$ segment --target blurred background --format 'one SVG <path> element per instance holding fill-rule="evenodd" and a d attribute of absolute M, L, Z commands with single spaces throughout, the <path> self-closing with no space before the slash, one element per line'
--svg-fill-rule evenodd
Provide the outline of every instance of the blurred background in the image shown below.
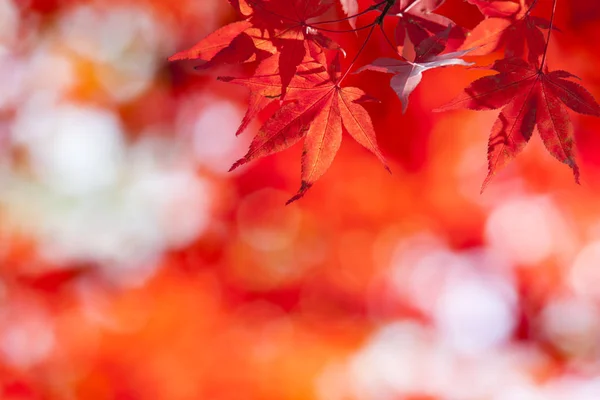
<path fill-rule="evenodd" d="M 169 65 L 166 58 L 236 18 L 226 0 L 0 0 L 0 399 L 403 400 L 600 400 L 600 119 L 572 114 L 583 184 L 576 186 L 569 168 L 550 157 L 536 135 L 516 161 L 497 175 L 483 195 L 478 194 L 486 172 L 486 139 L 498 112 L 431 112 L 487 71 L 457 68 L 428 71 L 405 116 L 399 117 L 400 104 L 388 85 L 389 76 L 367 72 L 349 79 L 382 102 L 366 105 L 374 121 L 380 144 L 394 174 L 390 176 L 375 158 L 347 137 L 331 169 L 300 201 L 284 206 L 300 184 L 300 145 L 227 174 L 228 167 L 244 153 L 260 120 L 238 139 L 233 135 L 246 109 L 247 91 L 215 80 L 217 74 L 236 75 L 236 67 L 198 72 L 184 63 Z M 600 38 L 599 2 L 558 0 L 557 33 L 550 44 L 549 66 L 577 74 L 596 98 L 600 98 L 597 43 Z M 482 18 L 475 7 L 461 0 L 449 0 L 439 11 L 470 29 Z M 370 62 L 388 46 L 376 36 L 358 63 Z M 337 39 L 353 55 L 361 40 L 350 33 Z M 552 1 L 540 0 L 540 16 L 548 11 Z M 500 53 L 476 61 L 486 64 Z"/>

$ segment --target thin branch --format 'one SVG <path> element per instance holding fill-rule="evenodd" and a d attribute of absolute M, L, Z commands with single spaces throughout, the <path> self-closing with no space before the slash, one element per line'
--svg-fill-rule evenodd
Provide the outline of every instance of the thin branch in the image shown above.
<path fill-rule="evenodd" d="M 345 72 L 339 80 L 338 79 L 337 85 L 339 86 L 349 73 L 353 67 L 361 53 L 363 52 L 373 33 L 376 25 L 382 26 L 385 16 L 389 11 L 391 7 L 395 4 L 396 0 L 386 0 L 387 4 L 380 15 L 376 18 L 374 22 L 366 26 L 370 26 L 370 29 L 365 40 L 358 51 Z"/>
<path fill-rule="evenodd" d="M 385 40 L 397 55 L 404 60 L 407 61 L 398 51 L 397 47 L 394 45 L 387 35 L 383 27 L 383 25 L 379 25 L 381 32 Z"/>
<path fill-rule="evenodd" d="M 537 4 L 539 0 L 534 0 L 531 5 L 526 12 L 523 17 L 527 17 L 531 12 Z"/>
<path fill-rule="evenodd" d="M 309 24 L 311 25 L 316 25 L 334 23 L 338 22 L 342 22 L 365 14 L 376 9 L 387 2 L 387 0 L 385 0 L 371 6 L 363 11 L 356 14 L 339 19 L 334 20 L 320 21 Z"/>
<path fill-rule="evenodd" d="M 556 8 L 557 4 L 557 0 L 553 0 L 553 5 L 550 20 L 548 32 L 548 34 L 545 47 L 540 65 L 539 71 L 542 72 L 545 64 L 550 41 L 553 27 Z"/>
<path fill-rule="evenodd" d="M 387 15 L 392 6 L 395 4 L 396 0 L 387 0 L 387 4 L 384 9 L 383 9 L 381 14 L 376 20 L 376 21 L 378 24 L 382 24 L 386 15 Z M 420 0 L 416 0 L 418 1 Z"/>
<path fill-rule="evenodd" d="M 346 77 L 350 71 L 353 67 L 357 60 L 360 55 L 365 48 L 371 37 L 374 31 L 374 29 L 377 24 L 373 23 L 369 32 L 365 40 L 353 59 L 345 72 L 339 80 L 338 79 L 337 85 L 339 86 L 341 83 Z"/>
<path fill-rule="evenodd" d="M 373 22 L 373 23 L 353 29 L 337 30 L 321 28 L 313 28 L 315 29 L 321 31 L 332 33 L 343 33 L 354 32 L 370 28 L 375 26 L 377 22 Z M 312 28 L 312 25 L 306 25 Z"/>

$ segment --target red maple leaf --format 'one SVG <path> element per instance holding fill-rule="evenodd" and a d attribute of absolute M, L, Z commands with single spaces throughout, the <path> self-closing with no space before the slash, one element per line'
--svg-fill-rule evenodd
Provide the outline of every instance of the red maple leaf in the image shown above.
<path fill-rule="evenodd" d="M 503 107 L 498 118 L 492 128 L 488 146 L 488 166 L 489 172 L 482 186 L 482 191 L 496 172 L 516 156 L 528 142 L 536 125 L 545 146 L 552 156 L 572 168 L 576 181 L 579 182 L 579 171 L 575 159 L 573 148 L 573 129 L 565 105 L 576 112 L 589 115 L 600 116 L 600 107 L 591 94 L 582 86 L 568 79 L 577 77 L 566 71 L 558 70 L 550 72 L 547 68 L 543 71 L 519 58 L 497 60 L 491 68 L 499 73 L 484 77 L 475 81 L 456 99 L 441 110 L 455 109 L 464 107 L 476 110 L 488 110 Z"/>
<path fill-rule="evenodd" d="M 470 32 L 462 46 L 463 49 L 475 49 L 470 55 L 487 55 L 504 45 L 506 58 L 516 57 L 527 58 L 532 64 L 537 64 L 544 51 L 545 45 L 545 40 L 542 29 L 549 29 L 549 21 L 543 18 L 532 16 L 531 13 L 536 3 L 530 1 L 522 0 L 515 2 L 508 0 L 497 1 L 477 0 L 468 1 L 477 5 L 486 18 L 482 21 Z"/>
<path fill-rule="evenodd" d="M 422 80 L 422 73 L 428 70 L 441 67 L 455 65 L 472 65 L 459 58 L 471 50 L 466 50 L 440 55 L 446 47 L 448 37 L 451 27 L 448 27 L 445 31 L 430 37 L 422 41 L 415 49 L 414 61 L 403 59 L 387 58 L 383 57 L 375 60 L 371 63 L 360 68 L 357 73 L 367 70 L 395 74 L 391 79 L 390 84 L 402 103 L 402 113 L 405 113 L 408 105 L 408 98 Z"/>
<path fill-rule="evenodd" d="M 340 146 L 343 128 L 359 143 L 376 155 L 387 168 L 386 163 L 376 143 L 376 138 L 372 122 L 367 111 L 358 103 L 367 96 L 361 89 L 353 87 L 343 87 L 339 86 L 339 68 L 333 68 L 328 72 L 320 61 L 306 57 L 298 66 L 298 72 L 290 82 L 285 102 L 263 125 L 253 140 L 247 153 L 230 168 L 232 170 L 253 160 L 284 150 L 304 138 L 304 149 L 302 155 L 302 182 L 298 193 L 287 202 L 289 203 L 298 199 L 324 174 L 331 164 Z M 245 85 L 252 89 L 251 101 L 260 96 L 266 98 L 266 103 L 282 96 L 281 77 L 277 70 L 268 71 L 277 67 L 275 61 L 263 65 L 264 75 L 257 74 L 247 79 L 223 78 L 222 79 Z"/>
<path fill-rule="evenodd" d="M 273 45 L 267 32 L 256 27 L 251 19 L 253 10 L 246 0 L 230 0 L 230 2 L 246 19 L 232 23 L 220 28 L 203 39 L 190 48 L 179 52 L 169 57 L 169 61 L 190 60 L 199 60 L 205 62 L 201 66 L 206 68 L 215 65 L 241 63 L 249 61 L 254 61 L 258 58 L 263 58 L 276 52 L 276 48 Z"/>
<path fill-rule="evenodd" d="M 169 61 L 198 59 L 206 61 L 204 67 L 225 63 L 234 64 L 264 59 L 276 53 L 279 54 L 279 63 L 283 92 L 292 79 L 306 52 L 305 42 L 312 42 L 321 47 L 333 50 L 341 50 L 340 46 L 316 29 L 311 27 L 308 21 L 323 14 L 333 4 L 328 0 L 235 0 L 233 4 L 242 14 L 249 13 L 244 20 L 232 23 L 216 31 L 189 49 L 170 56 Z"/>
<path fill-rule="evenodd" d="M 281 60 L 281 54 L 278 53 L 262 61 L 251 76 L 247 78 L 217 77 L 221 81 L 235 83 L 245 86 L 251 90 L 248 109 L 235 135 L 242 133 L 254 117 L 274 101 L 281 101 L 284 97 L 284 85 L 280 70 Z M 287 100 L 296 100 L 303 90 L 311 88 L 328 79 L 323 66 L 326 62 L 324 53 L 314 44 L 307 43 L 303 61 L 298 65 L 296 73 L 286 87 L 287 93 Z"/>
<path fill-rule="evenodd" d="M 414 46 L 415 46 L 433 34 L 439 33 L 443 31 L 449 26 L 457 28 L 453 21 L 444 16 L 434 13 L 435 10 L 443 4 L 446 0 L 397 0 L 379 6 L 379 10 L 386 11 L 386 15 L 397 16 L 399 19 L 395 34 L 398 47 L 403 47 L 407 37 Z"/>

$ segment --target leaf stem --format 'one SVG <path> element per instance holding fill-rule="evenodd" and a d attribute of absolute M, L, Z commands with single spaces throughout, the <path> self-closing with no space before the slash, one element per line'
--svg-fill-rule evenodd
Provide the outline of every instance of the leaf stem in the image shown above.
<path fill-rule="evenodd" d="M 353 67 L 357 60 L 360 55 L 365 48 L 371 37 L 374 31 L 375 26 L 378 25 L 375 20 L 375 22 L 371 24 L 371 28 L 369 31 L 365 40 L 348 67 L 345 72 L 342 76 L 337 82 L 338 87 L 341 83 L 346 77 L 350 71 Z"/>
<path fill-rule="evenodd" d="M 385 16 L 389 11 L 391 7 L 395 4 L 396 0 L 386 0 L 386 6 L 381 13 L 372 23 L 361 28 L 371 27 L 363 43 L 343 75 L 337 82 L 336 85 L 339 86 L 349 73 L 358 59 L 360 55 L 364 50 L 372 35 L 374 31 L 376 25 L 382 26 Z"/>
<path fill-rule="evenodd" d="M 343 33 L 354 32 L 370 28 L 376 25 L 376 22 L 373 22 L 373 23 L 353 29 L 337 30 L 320 28 L 313 28 L 315 29 L 321 31 L 332 33 Z M 312 28 L 312 25 L 306 25 Z"/>
<path fill-rule="evenodd" d="M 543 74 L 543 69 L 545 64 L 548 50 L 552 32 L 553 27 L 556 8 L 557 4 L 557 0 L 553 0 L 553 4 L 552 9 L 549 26 L 547 39 L 546 42 L 545 47 L 540 65 L 539 72 Z"/>
<path fill-rule="evenodd" d="M 537 4 L 539 0 L 534 0 L 528 9 L 525 13 L 523 17 L 524 17 L 528 16 Z"/>
<path fill-rule="evenodd" d="M 380 15 L 376 20 L 376 23 L 381 24 L 382 24 L 385 17 L 388 13 L 391 8 L 396 2 L 396 0 L 386 0 L 387 3 L 385 7 L 382 11 Z M 415 0 L 418 1 L 420 0 Z"/>
<path fill-rule="evenodd" d="M 384 29 L 382 25 L 379 25 L 381 32 L 386 42 L 393 50 L 396 54 L 398 56 L 403 60 L 409 62 L 411 61 L 406 60 L 404 56 L 403 56 L 399 53 L 397 48 L 392 42 L 389 38 Z"/>
<path fill-rule="evenodd" d="M 397 53 L 398 53 L 397 49 L 391 41 L 387 35 L 382 25 L 379 25 L 381 32 L 385 40 L 393 50 Z"/>

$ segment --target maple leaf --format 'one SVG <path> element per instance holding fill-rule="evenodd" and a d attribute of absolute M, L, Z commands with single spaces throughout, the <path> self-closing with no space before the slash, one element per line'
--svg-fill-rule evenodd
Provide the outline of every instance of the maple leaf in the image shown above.
<path fill-rule="evenodd" d="M 252 18 L 253 23 L 270 32 L 271 41 L 280 54 L 279 61 L 280 74 L 282 79 L 283 95 L 285 95 L 286 89 L 293 78 L 306 54 L 305 42 L 313 43 L 323 48 L 331 50 L 341 50 L 341 47 L 332 40 L 311 26 L 308 21 L 313 18 L 320 16 L 332 6 L 331 0 L 247 0 L 253 7 L 255 11 Z"/>
<path fill-rule="evenodd" d="M 376 138 L 372 122 L 367 112 L 359 103 L 366 95 L 361 89 L 353 87 L 341 87 L 337 82 L 339 68 L 330 69 L 330 73 L 318 60 L 304 59 L 299 66 L 299 72 L 289 84 L 286 102 L 263 125 L 251 143 L 248 151 L 245 156 L 233 164 L 230 171 L 253 160 L 284 150 L 304 138 L 304 149 L 302 155 L 301 186 L 296 195 L 289 200 L 288 204 L 302 197 L 309 188 L 324 174 L 331 164 L 341 144 L 343 127 L 359 143 L 370 151 L 389 169 L 376 143 Z M 281 75 L 275 72 L 262 75 L 256 75 L 248 79 L 240 79 L 230 78 L 229 81 L 250 87 L 254 92 L 254 96 L 278 97 L 281 93 Z M 263 70 L 273 69 L 275 64 L 265 65 Z"/>
<path fill-rule="evenodd" d="M 433 34 L 439 33 L 443 31 L 449 26 L 457 27 L 455 23 L 446 17 L 433 12 L 443 4 L 446 0 L 396 0 L 392 5 L 384 4 L 379 6 L 380 11 L 387 10 L 387 15 L 393 15 L 399 18 L 395 34 L 398 47 L 403 47 L 407 37 L 415 46 Z"/>
<path fill-rule="evenodd" d="M 199 60 L 203 62 L 202 67 L 207 68 L 214 65 L 242 63 L 262 58 L 275 53 L 276 49 L 271 42 L 267 33 L 253 26 L 251 22 L 247 20 L 232 23 L 220 28 L 203 39 L 190 48 L 179 52 L 169 57 L 168 60 L 172 62 L 182 60 Z"/>
<path fill-rule="evenodd" d="M 505 54 L 506 58 L 517 57 L 527 58 L 533 64 L 537 64 L 544 51 L 545 45 L 545 40 L 542 29 L 549 29 L 549 21 L 543 18 L 531 16 L 533 5 L 529 6 L 527 1 L 523 0 L 516 2 L 508 0 L 497 1 L 469 0 L 470 3 L 477 5 L 486 18 L 482 21 L 470 32 L 461 48 L 474 48 L 472 55 L 487 55 L 502 46 L 505 46 Z"/>
<path fill-rule="evenodd" d="M 277 53 L 275 55 L 262 61 L 251 76 L 247 78 L 221 77 L 216 78 L 221 81 L 234 83 L 242 85 L 251 90 L 248 109 L 235 135 L 242 133 L 254 117 L 274 101 L 281 101 L 284 97 L 284 85 L 280 70 L 280 60 L 281 54 Z M 324 66 L 326 62 L 325 56 L 317 46 L 306 43 L 307 47 L 303 61 L 297 68 L 297 72 L 286 86 L 287 94 L 286 100 L 296 100 L 303 90 L 309 89 L 328 79 Z"/>
<path fill-rule="evenodd" d="M 543 71 L 519 58 L 497 60 L 492 67 L 498 74 L 481 78 L 475 81 L 456 99 L 439 110 L 446 110 L 464 107 L 475 110 L 488 110 L 503 107 L 498 118 L 493 125 L 488 145 L 488 174 L 482 186 L 482 192 L 496 172 L 516 156 L 528 142 L 536 125 L 544 145 L 552 156 L 572 168 L 576 182 L 579 182 L 579 170 L 575 160 L 573 148 L 573 129 L 565 106 L 581 114 L 600 116 L 600 107 L 591 94 L 582 86 L 568 79 L 577 78 L 567 71 L 559 70 L 549 72 L 547 68 Z"/>
<path fill-rule="evenodd" d="M 395 74 L 391 79 L 390 84 L 402 103 L 402 113 L 405 113 L 408 106 L 410 94 L 414 91 L 422 79 L 422 73 L 430 69 L 454 65 L 473 65 L 459 58 L 469 52 L 471 49 L 439 55 L 445 49 L 449 33 L 451 28 L 449 27 L 443 32 L 437 35 L 429 37 L 421 42 L 415 49 L 415 56 L 414 63 L 405 59 L 383 58 L 379 58 L 371 63 L 360 68 L 357 73 L 367 70 Z"/>
<path fill-rule="evenodd" d="M 284 92 L 305 55 L 305 41 L 313 42 L 322 48 L 333 50 L 341 50 L 340 46 L 317 30 L 311 27 L 308 20 L 322 14 L 332 5 L 330 1 L 316 0 L 232 0 L 232 4 L 246 19 L 229 24 L 212 33 L 189 49 L 177 53 L 169 58 L 169 61 L 186 60 L 201 60 L 205 62 L 202 67 L 224 64 L 232 64 L 259 61 L 279 53 L 280 73 L 282 77 Z"/>

